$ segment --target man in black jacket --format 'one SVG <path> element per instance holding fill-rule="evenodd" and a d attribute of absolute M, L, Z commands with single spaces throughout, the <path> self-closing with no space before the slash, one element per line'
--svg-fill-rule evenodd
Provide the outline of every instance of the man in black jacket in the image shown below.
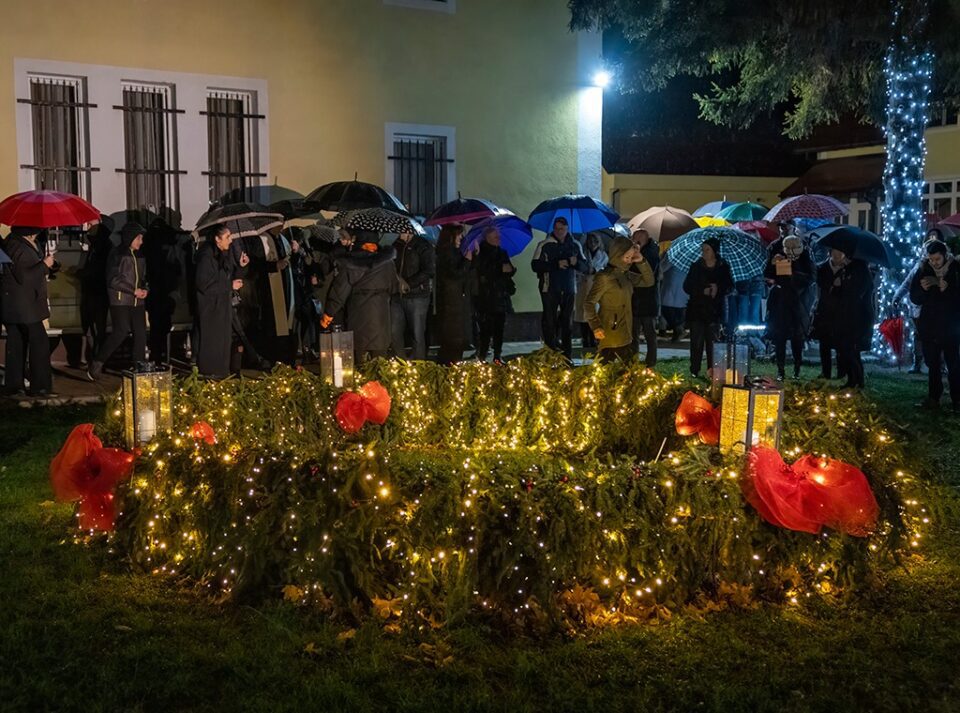
<path fill-rule="evenodd" d="M 7 332 L 5 359 L 5 380 L 3 391 L 4 395 L 17 395 L 24 392 L 26 371 L 29 363 L 30 395 L 52 396 L 52 372 L 50 362 L 49 342 L 43 323 L 49 316 L 46 280 L 55 260 L 51 254 L 44 257 L 36 242 L 40 228 L 15 227 L 2 247 L 12 261 L 3 271 L 0 280 L 2 288 L 2 320 Z"/>
<path fill-rule="evenodd" d="M 652 369 L 657 363 L 657 333 L 656 324 L 659 313 L 659 247 L 646 230 L 640 229 L 633 233 L 632 240 L 639 249 L 641 255 L 651 268 L 654 278 L 654 285 L 647 287 L 634 287 L 632 299 L 633 323 L 632 335 L 634 351 L 638 350 L 640 333 L 642 329 L 646 346 L 645 366 Z"/>
<path fill-rule="evenodd" d="M 400 234 L 394 245 L 396 269 L 399 276 L 399 292 L 394 297 L 391 304 L 392 342 L 395 355 L 402 358 L 406 356 L 405 343 L 406 332 L 411 331 L 413 338 L 412 359 L 425 360 L 427 355 L 426 324 L 435 273 L 435 251 L 425 238 L 408 233 Z"/>
<path fill-rule="evenodd" d="M 569 359 L 572 355 L 572 323 L 576 289 L 576 272 L 586 272 L 587 264 L 579 243 L 570 236 L 568 223 L 565 218 L 559 217 L 555 220 L 551 234 L 537 246 L 532 261 L 532 268 L 538 275 L 544 310 L 542 325 L 544 342 L 547 347 L 561 352 Z"/>

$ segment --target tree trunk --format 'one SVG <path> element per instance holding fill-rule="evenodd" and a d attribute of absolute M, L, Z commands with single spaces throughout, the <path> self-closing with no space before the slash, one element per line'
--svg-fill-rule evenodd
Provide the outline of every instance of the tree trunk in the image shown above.
<path fill-rule="evenodd" d="M 893 296 L 916 260 L 926 231 L 926 220 L 922 197 L 925 180 L 924 174 L 926 151 L 924 133 L 928 117 L 932 81 L 933 55 L 926 46 L 926 28 L 929 15 L 928 0 L 900 0 L 894 3 L 893 37 L 885 59 L 884 69 L 886 84 L 887 108 L 885 133 L 887 158 L 883 177 L 884 199 L 881 213 L 884 239 L 894 258 L 891 269 L 886 270 L 879 297 L 880 317 L 899 315 L 906 317 L 909 310 L 908 298 L 893 304 Z M 881 343 L 884 352 L 893 357 L 887 346 Z"/>

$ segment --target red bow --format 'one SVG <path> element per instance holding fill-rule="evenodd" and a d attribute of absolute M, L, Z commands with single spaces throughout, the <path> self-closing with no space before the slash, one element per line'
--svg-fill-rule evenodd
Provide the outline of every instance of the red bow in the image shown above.
<path fill-rule="evenodd" d="M 761 446 L 750 450 L 748 476 L 741 480 L 741 487 L 746 499 L 766 521 L 783 528 L 818 534 L 824 525 L 854 536 L 865 537 L 875 530 L 879 507 L 866 478 L 862 472 L 853 466 L 833 459 L 804 456 L 791 465 L 785 464 L 779 453 L 772 448 Z"/>
<path fill-rule="evenodd" d="M 718 445 L 720 432 L 720 410 L 712 406 L 709 401 L 689 390 L 684 396 L 676 412 L 675 422 L 677 433 L 684 436 L 698 434 L 701 442 L 708 445 Z"/>
<path fill-rule="evenodd" d="M 198 421 L 191 425 L 191 435 L 196 440 L 201 440 L 210 445 L 214 445 L 216 442 L 216 435 L 214 430 L 210 424 L 205 421 Z"/>
<path fill-rule="evenodd" d="M 79 524 L 82 529 L 110 531 L 114 530 L 115 514 L 113 490 L 116 484 L 130 477 L 135 454 L 115 448 L 104 448 L 100 439 L 93 434 L 94 424 L 82 424 L 75 427 L 50 465 L 50 479 L 56 498 L 61 501 L 79 501 Z"/>
<path fill-rule="evenodd" d="M 372 381 L 363 385 L 358 392 L 345 392 L 338 399 L 335 411 L 337 422 L 344 431 L 351 434 L 359 431 L 367 421 L 382 425 L 389 415 L 391 407 L 391 397 L 384 387 L 378 382 Z"/>

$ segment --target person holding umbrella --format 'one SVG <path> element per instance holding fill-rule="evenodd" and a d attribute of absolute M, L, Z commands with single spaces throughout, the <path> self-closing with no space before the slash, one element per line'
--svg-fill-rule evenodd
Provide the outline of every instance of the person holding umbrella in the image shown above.
<path fill-rule="evenodd" d="M 853 247 L 848 245 L 846 249 L 831 248 L 830 266 L 833 276 L 828 288 L 827 307 L 834 312 L 826 318 L 832 323 L 832 339 L 838 355 L 838 366 L 848 376 L 843 388 L 863 388 L 865 381 L 864 368 L 860 352 L 870 348 L 873 328 L 873 301 L 874 283 L 866 262 L 853 257 Z"/>
<path fill-rule="evenodd" d="M 97 381 L 101 377 L 104 364 L 132 333 L 133 338 L 132 355 L 135 366 L 146 360 L 146 321 L 145 302 L 149 292 L 144 288 L 146 276 L 146 261 L 139 253 L 143 240 L 145 229 L 136 222 L 128 222 L 122 227 L 120 244 L 111 251 L 108 262 L 107 275 L 107 286 L 112 330 L 88 368 L 87 374 L 90 381 Z"/>
<path fill-rule="evenodd" d="M 3 394 L 12 396 L 24 393 L 28 366 L 29 370 L 30 395 L 45 397 L 52 395 L 52 371 L 50 361 L 49 341 L 43 323 L 50 315 L 47 298 L 47 275 L 53 269 L 54 256 L 44 255 L 42 248 L 37 244 L 37 237 L 43 230 L 39 228 L 18 226 L 13 228 L 2 247 L 11 261 L 0 274 L 0 290 L 2 294 L 0 301 L 0 316 L 7 332 L 5 355 L 5 375 Z"/>
<path fill-rule="evenodd" d="M 399 291 L 391 302 L 392 337 L 394 353 L 401 358 L 406 356 L 405 339 L 408 330 L 412 333 L 413 346 L 411 356 L 414 360 L 425 360 L 427 355 L 426 325 L 436 268 L 434 248 L 424 237 L 407 232 L 399 234 L 394 246 L 396 267 L 399 278 Z"/>
<path fill-rule="evenodd" d="M 698 379 L 705 350 L 709 365 L 712 359 L 713 345 L 718 327 L 722 323 L 724 303 L 734 283 L 730 267 L 727 262 L 720 257 L 720 241 L 715 238 L 709 238 L 701 244 L 701 257 L 691 267 L 683 284 L 683 289 L 689 296 L 686 312 L 686 320 L 690 335 L 690 361 L 691 375 Z"/>
<path fill-rule="evenodd" d="M 946 365 L 953 412 L 960 413 L 960 266 L 949 253 L 946 244 L 938 240 L 931 240 L 926 245 L 926 256 L 921 262 L 913 278 L 910 289 L 910 300 L 921 308 L 917 321 L 919 336 L 922 343 L 922 352 L 928 368 L 928 397 L 919 405 L 925 408 L 938 409 L 943 391 L 942 366 Z"/>
<path fill-rule="evenodd" d="M 470 315 L 469 293 L 469 282 L 471 266 L 475 252 L 471 250 L 464 255 L 460 248 L 464 235 L 464 227 L 460 224 L 444 224 L 440 231 L 436 251 L 437 287 L 436 299 L 440 346 L 438 360 L 441 365 L 449 365 L 463 359 L 463 352 L 468 342 L 468 327 Z"/>
<path fill-rule="evenodd" d="M 511 297 L 515 291 L 513 279 L 516 269 L 511 262 L 507 252 L 501 246 L 501 235 L 499 229 L 492 224 L 485 227 L 473 261 L 476 278 L 476 298 L 474 303 L 479 327 L 477 358 L 484 362 L 492 344 L 494 363 L 501 364 L 504 328 L 506 315 L 512 311 Z"/>
<path fill-rule="evenodd" d="M 805 295 L 814 278 L 814 266 L 801 238 L 795 235 L 789 235 L 772 245 L 764 276 L 771 289 L 768 301 L 767 329 L 768 337 L 774 342 L 778 379 L 782 381 L 785 377 L 786 345 L 790 341 L 794 365 L 793 376 L 799 379 L 802 362 L 803 348 L 810 325 L 810 314 L 806 306 Z"/>
<path fill-rule="evenodd" d="M 657 363 L 657 327 L 656 322 L 659 315 L 659 288 L 658 279 L 660 258 L 658 245 L 644 228 L 633 231 L 632 239 L 644 261 L 652 269 L 653 284 L 647 285 L 637 284 L 633 290 L 632 299 L 632 342 L 636 351 L 639 347 L 639 336 L 642 330 L 646 347 L 645 365 L 652 369 Z"/>
<path fill-rule="evenodd" d="M 226 378 L 230 373 L 230 361 L 233 331 L 233 292 L 242 288 L 242 280 L 234 278 L 235 263 L 230 251 L 232 239 L 230 229 L 223 225 L 218 225 L 211 228 L 205 241 L 197 251 L 195 284 L 197 297 L 198 342 L 197 365 L 200 375 L 218 379 Z M 239 259 L 240 268 L 246 267 L 250 259 L 243 253 Z"/>
<path fill-rule="evenodd" d="M 655 283 L 652 267 L 643 254 L 641 247 L 634 241 L 619 236 L 613 239 L 609 251 L 609 265 L 595 277 L 585 303 L 585 311 L 589 316 L 588 321 L 599 344 L 598 362 L 609 363 L 615 360 L 629 361 L 635 359 L 637 353 L 633 327 L 636 322 L 633 315 L 633 295 L 636 288 L 651 288 Z"/>
<path fill-rule="evenodd" d="M 576 290 L 576 273 L 586 271 L 586 262 L 579 243 L 571 238 L 567 218 L 556 217 L 551 234 L 537 246 L 532 261 L 532 268 L 539 277 L 539 285 L 544 311 L 542 322 L 544 343 L 549 348 L 562 352 L 568 359 L 572 358 L 572 321 Z"/>

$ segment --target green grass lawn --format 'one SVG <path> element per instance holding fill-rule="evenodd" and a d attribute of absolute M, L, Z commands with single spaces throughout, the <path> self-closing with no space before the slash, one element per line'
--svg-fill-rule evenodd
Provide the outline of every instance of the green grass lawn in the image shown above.
<path fill-rule="evenodd" d="M 800 607 L 729 610 L 699 619 L 681 615 L 657 626 L 623 628 L 571 639 L 514 639 L 475 624 L 456 629 L 390 634 L 369 623 L 347 638 L 346 627 L 280 601 L 252 607 L 215 604 L 184 586 L 130 573 L 95 548 L 77 547 L 69 538 L 70 506 L 52 503 L 46 465 L 74 423 L 99 419 L 101 408 L 0 409 L 0 710 L 265 710 L 512 710 L 797 710 L 847 711 L 960 710 L 960 538 L 956 522 L 939 522 L 939 537 L 902 568 L 888 573 L 878 588 L 840 603 L 809 602 Z M 960 417 L 919 413 L 912 406 L 924 394 L 924 378 L 886 372 L 870 374 L 868 392 L 904 431 L 914 466 L 931 482 L 948 492 L 960 487 Z M 664 373 L 685 372 L 685 360 L 662 364 Z"/>

